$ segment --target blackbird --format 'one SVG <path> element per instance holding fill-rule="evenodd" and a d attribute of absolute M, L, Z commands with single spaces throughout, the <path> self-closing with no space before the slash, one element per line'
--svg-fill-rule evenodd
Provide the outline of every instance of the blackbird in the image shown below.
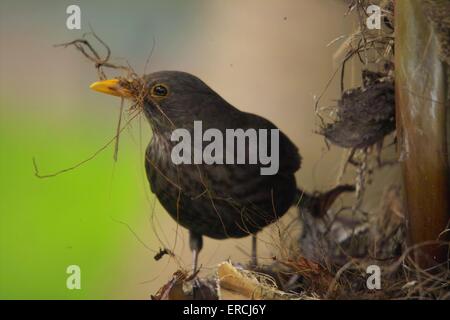
<path fill-rule="evenodd" d="M 301 158 L 297 148 L 283 132 L 279 131 L 279 168 L 276 174 L 262 175 L 260 170 L 263 164 L 236 163 L 228 164 L 176 164 L 172 161 L 171 154 L 175 142 L 170 139 L 174 129 L 184 128 L 193 135 L 194 121 L 202 121 L 203 130 L 215 128 L 225 135 L 225 129 L 278 129 L 274 124 L 261 116 L 241 111 L 230 104 L 197 77 L 188 73 L 176 71 L 160 71 L 144 76 L 141 81 L 143 86 L 135 86 L 125 80 L 115 79 L 96 82 L 91 85 L 92 89 L 100 92 L 128 98 L 142 102 L 143 111 L 151 126 L 153 134 L 145 155 L 145 167 L 148 180 L 152 191 L 169 214 L 181 225 L 189 230 L 190 246 L 193 253 L 193 270 L 197 270 L 198 254 L 203 244 L 202 235 L 216 239 L 237 238 L 253 235 L 252 248 L 252 263 L 256 265 L 256 233 L 285 214 L 290 207 L 297 204 L 317 217 L 323 215 L 340 193 L 353 190 L 353 186 L 340 186 L 324 193 L 308 194 L 297 188 L 294 173 L 300 168 Z"/>

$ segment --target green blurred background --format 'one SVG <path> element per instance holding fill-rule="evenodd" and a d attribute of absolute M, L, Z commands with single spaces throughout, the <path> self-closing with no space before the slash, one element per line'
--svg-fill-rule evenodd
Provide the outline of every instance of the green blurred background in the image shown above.
<path fill-rule="evenodd" d="M 0 7 L 0 299 L 116 299 L 147 298 L 166 282 L 178 267 L 188 268 L 191 261 L 184 230 L 180 230 L 159 205 L 149 190 L 143 168 L 143 151 L 150 138 L 151 133 L 144 119 L 137 119 L 121 137 L 118 163 L 114 163 L 112 146 L 78 169 L 50 179 L 39 179 L 34 176 L 32 158 L 36 157 L 40 170 L 45 174 L 68 167 L 88 157 L 114 136 L 120 102 L 112 97 L 97 94 L 89 90 L 89 84 L 98 78 L 93 65 L 72 48 L 53 48 L 54 44 L 72 40 L 89 31 L 89 23 L 111 48 L 116 62 L 125 57 L 138 72 L 142 72 L 154 38 L 156 45 L 148 69 L 154 71 L 167 69 L 188 71 L 198 75 L 229 101 L 244 110 L 260 114 L 272 120 L 297 143 L 305 160 L 298 176 L 301 185 L 309 190 L 325 188 L 333 184 L 340 154 L 339 150 L 325 151 L 324 140 L 313 132 L 317 128 L 313 112 L 314 96 L 319 95 L 334 69 L 332 58 L 335 47 L 327 47 L 328 42 L 351 31 L 351 22 L 343 19 L 345 3 L 337 0 L 216 0 L 166 1 L 2 1 Z M 250 246 L 249 239 L 218 241 L 207 240 L 200 260 L 206 272 L 218 262 L 228 258 L 245 261 Z M 82 30 L 66 30 L 66 7 L 77 3 L 81 8 Z M 81 290 L 68 290 L 66 268 L 73 263 L 81 267 Z M 269 260 L 274 249 L 270 229 L 261 236 L 261 261 Z M 162 245 L 175 250 L 178 259 L 164 258 L 157 262 L 152 258 Z M 334 83 L 328 93 L 328 102 L 338 91 Z M 136 238 L 133 231 L 145 245 Z"/>

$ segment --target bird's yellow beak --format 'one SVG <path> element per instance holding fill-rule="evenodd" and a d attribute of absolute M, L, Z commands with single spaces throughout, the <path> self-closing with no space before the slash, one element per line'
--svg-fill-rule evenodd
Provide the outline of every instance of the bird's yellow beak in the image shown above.
<path fill-rule="evenodd" d="M 120 97 L 127 98 L 128 98 L 132 97 L 132 93 L 129 90 L 125 88 L 120 85 L 120 80 L 118 79 L 107 79 L 109 80 L 104 80 L 95 82 L 90 85 L 90 89 L 103 93 Z"/>

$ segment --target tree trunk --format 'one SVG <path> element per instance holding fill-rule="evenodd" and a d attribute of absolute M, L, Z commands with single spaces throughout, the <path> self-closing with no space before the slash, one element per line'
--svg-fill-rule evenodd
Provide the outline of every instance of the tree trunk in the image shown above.
<path fill-rule="evenodd" d="M 447 158 L 447 86 L 446 65 L 440 61 L 438 40 L 434 29 L 425 14 L 424 1 L 414 0 L 397 0 L 395 9 L 396 39 L 395 58 L 397 133 L 404 180 L 408 227 L 408 240 L 410 246 L 416 246 L 414 257 L 421 267 L 429 267 L 448 260 L 448 246 L 442 243 L 429 243 L 433 241 L 441 241 L 448 240 L 448 232 L 443 234 L 449 223 L 449 172 Z"/>

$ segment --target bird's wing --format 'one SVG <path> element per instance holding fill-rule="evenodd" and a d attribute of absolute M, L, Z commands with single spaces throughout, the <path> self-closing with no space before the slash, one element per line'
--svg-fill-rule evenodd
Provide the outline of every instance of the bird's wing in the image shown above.
<path fill-rule="evenodd" d="M 288 137 L 274 124 L 270 121 L 260 116 L 251 113 L 247 113 L 241 112 L 242 125 L 244 126 L 244 130 L 249 128 L 260 129 L 269 129 L 267 130 L 278 129 L 279 131 L 279 153 L 280 169 L 279 173 L 284 174 L 291 174 L 295 172 L 300 169 L 301 165 L 301 157 L 298 149 Z"/>
<path fill-rule="evenodd" d="M 196 171 L 188 170 L 187 174 L 202 175 L 202 188 L 204 192 L 207 189 L 212 197 L 227 197 L 239 199 L 244 196 L 250 198 L 252 193 L 256 195 L 258 190 L 270 190 L 274 185 L 278 185 L 285 179 L 290 180 L 295 172 L 300 168 L 301 162 L 301 158 L 297 148 L 283 132 L 279 130 L 279 165 L 278 172 L 274 175 L 261 175 L 261 169 L 267 165 L 255 164 L 244 164 L 236 165 L 218 164 L 198 166 Z M 216 123 L 209 126 L 219 128 L 222 132 L 227 128 L 239 128 L 245 130 L 252 128 L 255 129 L 278 129 L 273 123 L 257 115 L 241 112 L 237 112 L 233 116 L 227 117 L 226 121 L 222 118 L 220 123 Z M 199 179 L 188 179 L 191 181 Z"/>

